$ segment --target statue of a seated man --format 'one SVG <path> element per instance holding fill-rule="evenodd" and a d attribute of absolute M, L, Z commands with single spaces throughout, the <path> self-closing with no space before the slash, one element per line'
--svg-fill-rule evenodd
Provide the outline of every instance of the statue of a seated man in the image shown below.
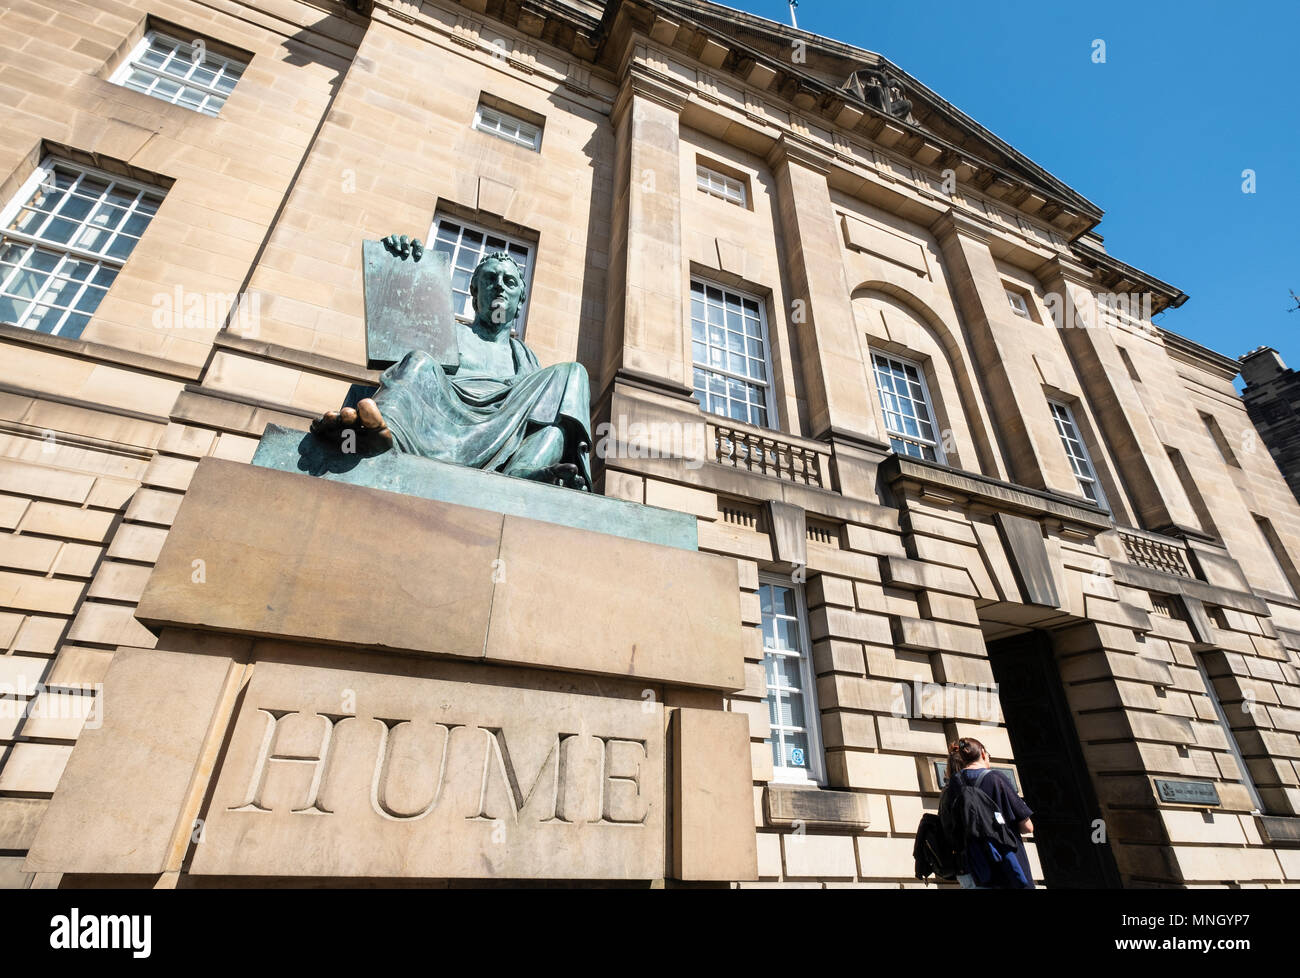
<path fill-rule="evenodd" d="M 352 407 L 326 413 L 310 425 L 314 435 L 367 455 L 392 450 L 590 491 L 590 399 L 588 375 L 579 363 L 562 363 L 543 368 L 531 350 L 512 335 L 511 326 L 527 293 L 522 269 L 506 253 L 489 253 L 475 268 L 469 285 L 476 319 L 471 323 L 455 323 L 460 366 L 447 369 L 426 351 L 411 351 L 381 375 L 379 391 Z M 389 251 L 403 260 L 419 261 L 425 251 L 419 241 L 393 236 L 384 240 Z"/>

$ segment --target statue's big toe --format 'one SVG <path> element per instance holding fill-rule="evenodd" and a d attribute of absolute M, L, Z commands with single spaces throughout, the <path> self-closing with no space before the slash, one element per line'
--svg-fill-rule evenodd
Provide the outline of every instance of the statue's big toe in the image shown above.
<path fill-rule="evenodd" d="M 363 427 L 370 429 L 380 429 L 387 427 L 376 402 L 371 398 L 364 398 L 357 404 L 357 415 Z"/>

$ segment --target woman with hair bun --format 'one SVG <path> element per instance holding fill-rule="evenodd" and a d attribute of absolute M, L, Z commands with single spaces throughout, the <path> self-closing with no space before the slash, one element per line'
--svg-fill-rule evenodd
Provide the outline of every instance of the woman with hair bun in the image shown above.
<path fill-rule="evenodd" d="M 1023 889 L 1035 888 L 1022 836 L 1033 831 L 1030 809 L 1004 775 L 991 769 L 987 750 L 981 742 L 972 738 L 962 738 L 949 745 L 948 778 L 940 803 L 940 818 L 959 855 L 958 880 L 964 888 Z M 989 800 L 967 796 L 966 792 L 979 792 Z"/>

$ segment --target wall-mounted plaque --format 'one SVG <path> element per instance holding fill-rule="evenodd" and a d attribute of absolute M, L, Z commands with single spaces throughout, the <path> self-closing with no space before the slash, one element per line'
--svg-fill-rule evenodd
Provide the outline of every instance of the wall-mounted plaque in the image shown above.
<path fill-rule="evenodd" d="M 1158 796 L 1161 801 L 1180 804 L 1201 805 L 1210 805 L 1219 806 L 1221 802 L 1215 784 L 1207 781 L 1190 781 L 1155 779 L 1155 784 Z"/>

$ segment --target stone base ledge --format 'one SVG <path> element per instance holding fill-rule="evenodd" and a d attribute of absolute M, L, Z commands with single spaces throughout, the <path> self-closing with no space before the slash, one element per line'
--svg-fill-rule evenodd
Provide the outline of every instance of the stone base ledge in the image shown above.
<path fill-rule="evenodd" d="M 622 677 L 723 691 L 742 689 L 745 641 L 736 561 L 723 557 L 458 505 L 216 459 L 200 462 L 136 610 L 136 618 L 155 629 L 169 626 L 474 660 Z M 589 502 L 617 502 L 557 488 L 575 509 Z"/>
<path fill-rule="evenodd" d="M 697 522 L 694 515 L 536 482 L 393 451 L 368 457 L 336 451 L 314 436 L 301 431 L 268 424 L 252 460 L 253 465 L 287 472 L 307 474 L 322 480 L 338 482 L 464 506 L 688 550 L 697 549 Z"/>

